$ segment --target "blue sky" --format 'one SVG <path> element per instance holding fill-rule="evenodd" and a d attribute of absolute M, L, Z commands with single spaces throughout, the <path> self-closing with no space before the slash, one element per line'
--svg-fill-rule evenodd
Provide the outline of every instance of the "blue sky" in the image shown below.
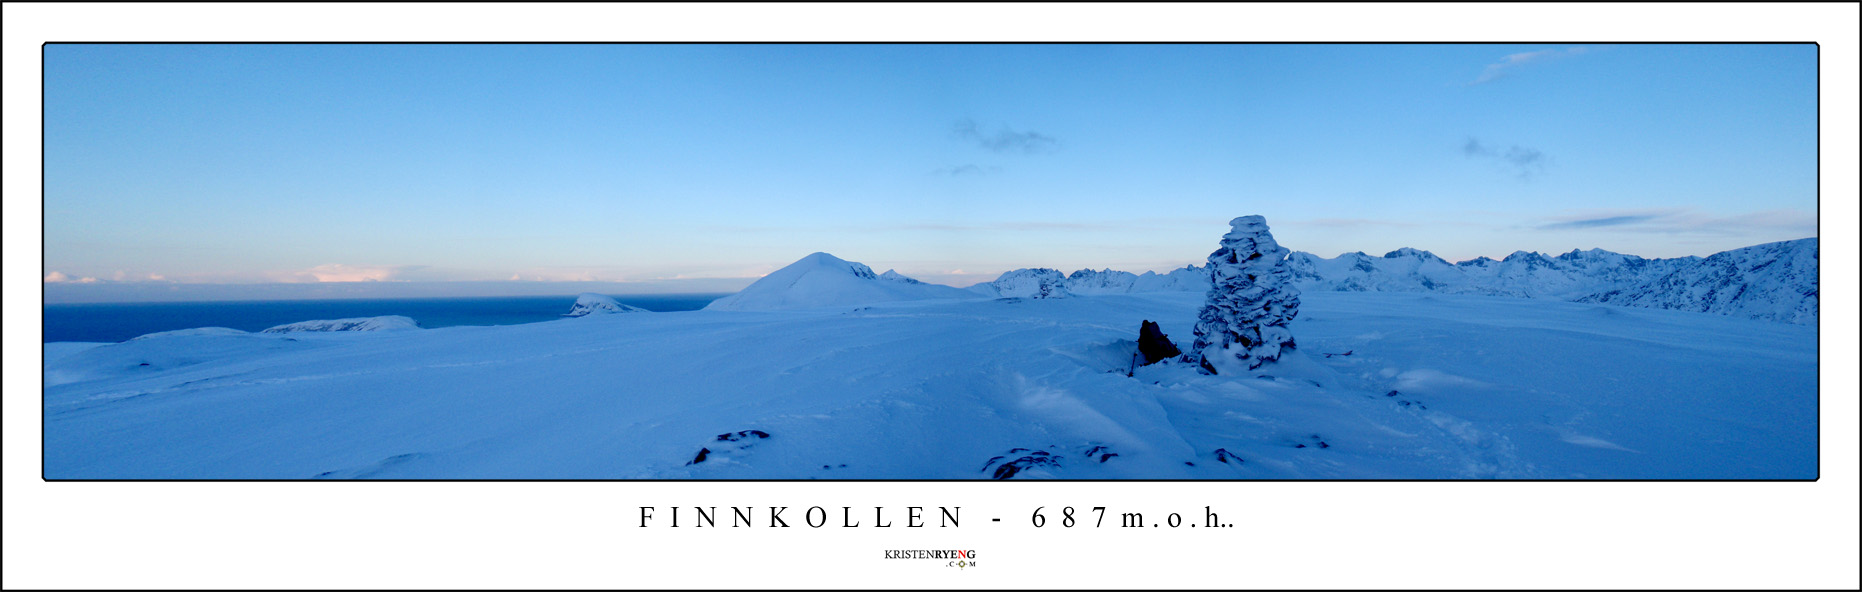
<path fill-rule="evenodd" d="M 49 45 L 45 47 L 45 274 L 48 284 L 247 284 L 369 281 L 454 282 L 486 295 L 508 282 L 596 282 L 653 291 L 739 285 L 817 250 L 933 281 L 965 286 L 1017 267 L 1166 270 L 1203 260 L 1236 215 L 1264 214 L 1281 245 L 1325 256 L 1418 247 L 1454 261 L 1526 250 L 1554 253 L 1595 247 L 1652 257 L 1695 255 L 1817 234 L 1817 47 L 1810 45 Z"/>

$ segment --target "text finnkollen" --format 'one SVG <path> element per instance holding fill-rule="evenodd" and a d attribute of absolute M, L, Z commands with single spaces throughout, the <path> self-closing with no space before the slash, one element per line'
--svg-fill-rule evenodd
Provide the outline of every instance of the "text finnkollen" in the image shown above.
<path fill-rule="evenodd" d="M 639 528 L 654 525 L 677 527 L 751 527 L 759 524 L 758 513 L 762 513 L 768 528 L 792 528 L 791 519 L 798 525 L 819 528 L 830 525 L 830 511 L 820 506 L 813 506 L 803 510 L 791 511 L 789 506 L 769 506 L 767 512 L 759 512 L 760 508 L 751 506 L 727 507 L 723 512 L 716 507 L 689 507 L 671 506 L 667 512 L 660 512 L 657 506 L 641 506 Z M 884 528 L 896 526 L 894 519 L 888 516 L 886 508 L 875 506 L 870 520 L 863 521 L 866 515 L 863 509 L 861 517 L 854 517 L 851 507 L 843 507 L 837 526 L 849 528 L 866 526 Z M 925 507 L 909 506 L 905 510 L 903 527 L 918 528 L 927 526 Z M 939 516 L 937 527 L 958 527 L 961 507 L 939 507 L 937 509 Z"/>

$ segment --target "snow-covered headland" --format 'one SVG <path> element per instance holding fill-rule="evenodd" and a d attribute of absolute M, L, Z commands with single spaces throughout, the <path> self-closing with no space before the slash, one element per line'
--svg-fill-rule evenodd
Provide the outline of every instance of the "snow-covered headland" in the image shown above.
<path fill-rule="evenodd" d="M 1283 262 L 1298 289 L 1297 313 L 1277 320 L 1292 337 L 1274 358 L 1210 373 L 1181 358 L 1139 366 L 1138 327 L 1147 320 L 1188 350 L 1211 285 L 1204 267 L 1159 274 L 1029 272 L 982 292 L 928 284 L 822 253 L 812 254 L 701 311 L 586 316 L 525 325 L 386 331 L 259 333 L 206 329 L 164 333 L 115 344 L 46 344 L 44 405 L 47 479 L 131 478 L 1064 479 L 1580 479 L 1817 478 L 1817 362 L 1815 325 L 1471 290 L 1370 290 L 1395 277 L 1423 278 L 1438 286 L 1464 285 L 1419 251 L 1368 263 L 1359 291 L 1314 289 L 1301 273 L 1340 276 L 1294 252 Z M 1754 259 L 1728 257 L 1721 271 L 1788 285 L 1804 278 L 1766 276 L 1765 268 L 1803 270 L 1801 255 L 1754 271 Z M 1704 284 L 1676 268 L 1659 273 L 1668 291 L 1610 297 L 1664 302 Z M 1524 272 L 1482 271 L 1543 287 L 1555 284 L 1541 262 Z M 1236 300 L 1235 311 L 1273 308 L 1270 299 Z"/>
<path fill-rule="evenodd" d="M 590 315 L 626 313 L 649 312 L 645 309 L 620 303 L 613 298 L 605 295 L 592 293 L 583 293 L 578 296 L 570 311 L 562 316 L 569 317 L 582 317 Z"/>
<path fill-rule="evenodd" d="M 374 331 L 389 331 L 421 328 L 415 319 L 403 316 L 379 316 L 374 317 L 303 321 L 276 326 L 260 331 L 264 333 L 343 332 Z"/>

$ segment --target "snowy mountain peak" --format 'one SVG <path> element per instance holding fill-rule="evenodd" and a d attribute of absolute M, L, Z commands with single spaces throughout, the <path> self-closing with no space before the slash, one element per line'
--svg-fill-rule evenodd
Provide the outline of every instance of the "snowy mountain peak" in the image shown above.
<path fill-rule="evenodd" d="M 997 296 L 1007 298 L 1027 298 L 1032 299 L 1055 298 L 1063 298 L 1071 295 L 1066 286 L 1067 276 L 1057 270 L 1048 268 L 1025 268 L 1006 272 L 989 284 Z"/>
<path fill-rule="evenodd" d="M 877 277 L 882 280 L 898 282 L 908 284 L 924 284 L 925 282 L 909 277 L 890 269 Z"/>
<path fill-rule="evenodd" d="M 1165 274 L 1148 271 L 1135 277 L 1129 292 L 1185 291 L 1194 292 L 1206 292 L 1211 278 L 1206 268 L 1194 265 L 1186 265 L 1185 267 L 1173 270 Z"/>
<path fill-rule="evenodd" d="M 1414 259 L 1426 262 L 1432 261 L 1441 263 L 1446 265 L 1447 262 L 1429 251 L 1416 249 L 1408 247 L 1403 247 L 1396 250 L 1390 251 L 1381 257 L 1385 259 Z"/>
<path fill-rule="evenodd" d="M 1064 286 L 1068 292 L 1075 294 L 1125 293 L 1131 291 L 1139 276 L 1128 272 L 1109 269 L 1093 270 L 1089 268 L 1078 270 L 1067 276 Z"/>
<path fill-rule="evenodd" d="M 844 271 L 854 276 L 869 279 L 875 279 L 879 277 L 869 267 L 863 264 L 844 260 L 824 252 L 816 252 L 804 257 L 783 270 L 786 270 L 800 266 L 836 271 Z M 780 269 L 777 273 L 781 273 Z"/>
<path fill-rule="evenodd" d="M 584 293 L 579 295 L 570 312 L 563 316 L 568 317 L 580 317 L 598 314 L 605 314 L 643 312 L 649 312 L 645 309 L 622 304 L 607 295 L 591 293 Z"/>
<path fill-rule="evenodd" d="M 881 302 L 974 297 L 974 294 L 948 286 L 900 281 L 904 276 L 893 273 L 894 278 L 881 278 L 864 264 L 844 260 L 823 252 L 816 252 L 765 276 L 739 292 L 712 302 L 705 310 L 772 310 L 872 304 Z"/>
<path fill-rule="evenodd" d="M 1537 252 L 1519 251 L 1515 251 L 1502 259 L 1503 262 L 1512 263 L 1518 263 L 1528 265 L 1549 266 L 1551 261 Z"/>
<path fill-rule="evenodd" d="M 280 325 L 265 329 L 262 333 L 331 332 L 350 332 L 419 329 L 419 325 L 415 320 L 405 316 L 380 316 L 375 317 L 315 320 Z"/>

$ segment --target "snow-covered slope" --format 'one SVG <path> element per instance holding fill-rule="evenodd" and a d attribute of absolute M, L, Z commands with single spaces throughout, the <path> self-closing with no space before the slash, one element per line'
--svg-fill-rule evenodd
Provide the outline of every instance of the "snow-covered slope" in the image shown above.
<path fill-rule="evenodd" d="M 1306 292 L 1293 327 L 1301 347 L 1251 374 L 1204 376 L 1182 362 L 1143 366 L 1127 377 L 1141 320 L 1152 320 L 1179 340 L 1191 334 L 1203 293 L 1159 292 L 1008 301 L 975 298 L 884 303 L 860 310 L 822 308 L 777 314 L 712 311 L 603 315 L 522 325 L 343 334 L 227 333 L 160 336 L 74 350 L 45 364 L 44 473 L 47 478 L 288 478 L 1016 479 L 1813 478 L 1818 477 L 1816 328 L 1732 317 L 1545 300 L 1438 294 Z"/>
<path fill-rule="evenodd" d="M 419 324 L 412 318 L 396 315 L 371 317 L 305 321 L 275 326 L 263 330 L 262 333 L 337 332 L 353 332 L 416 329 L 420 328 Z"/>
<path fill-rule="evenodd" d="M 807 256 L 758 280 L 738 293 L 718 299 L 707 306 L 704 310 L 766 310 L 865 305 L 885 302 L 955 298 L 975 298 L 976 294 L 948 286 L 920 282 L 899 276 L 882 279 L 865 265 L 840 259 L 827 253 L 818 252 Z"/>
<path fill-rule="evenodd" d="M 1718 253 L 1690 265 L 1680 267 L 1651 281 L 1582 297 L 1578 301 L 1711 313 L 1801 324 L 1814 324 L 1818 316 L 1818 238 L 1808 238 L 1760 245 Z"/>
<path fill-rule="evenodd" d="M 594 314 L 610 314 L 621 313 L 650 312 L 644 309 L 623 304 L 608 296 L 594 293 L 584 293 L 578 296 L 569 313 L 564 314 L 565 317 L 582 317 Z"/>

